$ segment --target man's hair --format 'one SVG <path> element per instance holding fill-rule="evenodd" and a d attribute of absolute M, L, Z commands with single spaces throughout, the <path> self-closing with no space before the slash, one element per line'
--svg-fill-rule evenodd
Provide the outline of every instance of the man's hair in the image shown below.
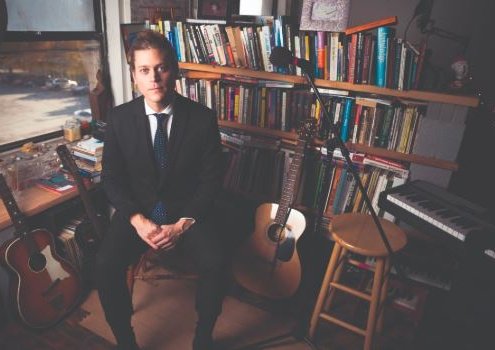
<path fill-rule="evenodd" d="M 179 71 L 177 58 L 175 50 L 169 41 L 161 34 L 155 31 L 149 30 L 145 30 L 137 33 L 137 36 L 133 39 L 129 50 L 127 54 L 127 59 L 132 73 L 135 67 L 135 51 L 139 50 L 156 49 L 160 50 L 164 54 L 166 62 L 169 66 L 171 71 L 177 76 Z"/>

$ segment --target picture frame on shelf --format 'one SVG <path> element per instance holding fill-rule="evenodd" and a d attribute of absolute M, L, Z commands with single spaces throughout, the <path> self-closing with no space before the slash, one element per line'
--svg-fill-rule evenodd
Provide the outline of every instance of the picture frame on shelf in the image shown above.
<path fill-rule="evenodd" d="M 316 31 L 341 32 L 345 30 L 348 25 L 350 6 L 350 0 L 303 0 L 300 25 L 300 30 L 305 31 Z"/>
<path fill-rule="evenodd" d="M 132 42 L 136 37 L 137 33 L 146 29 L 146 25 L 143 21 L 143 23 L 126 23 L 120 24 L 120 28 L 121 34 L 123 41 L 126 57 L 127 60 L 127 54 L 130 48 Z"/>
<path fill-rule="evenodd" d="M 225 0 L 198 0 L 198 11 L 197 15 L 198 19 L 215 19 L 224 20 L 230 17 L 231 11 L 231 1 Z"/>

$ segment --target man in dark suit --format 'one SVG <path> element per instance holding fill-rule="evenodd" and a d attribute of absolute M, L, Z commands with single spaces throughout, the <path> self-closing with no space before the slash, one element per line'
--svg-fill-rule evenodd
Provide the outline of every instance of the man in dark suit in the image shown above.
<path fill-rule="evenodd" d="M 114 108 L 108 118 L 103 157 L 103 183 L 107 196 L 116 210 L 97 256 L 96 281 L 101 303 L 107 320 L 121 349 L 138 349 L 131 324 L 132 304 L 125 277 L 127 267 L 149 248 L 157 250 L 182 248 L 198 266 L 199 278 L 196 300 L 198 318 L 193 346 L 195 350 L 212 349 L 212 332 L 217 318 L 220 313 L 225 287 L 225 252 L 211 219 L 211 210 L 215 196 L 221 188 L 221 145 L 216 117 L 213 111 L 174 92 L 178 71 L 178 64 L 173 47 L 163 36 L 151 31 L 145 31 L 138 34 L 129 51 L 128 58 L 134 81 L 143 96 Z"/>

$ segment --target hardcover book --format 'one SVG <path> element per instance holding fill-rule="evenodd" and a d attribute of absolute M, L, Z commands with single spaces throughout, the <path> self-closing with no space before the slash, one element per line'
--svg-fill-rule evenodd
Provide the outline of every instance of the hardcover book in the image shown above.
<path fill-rule="evenodd" d="M 39 179 L 36 184 L 39 187 L 47 190 L 52 192 L 62 194 L 76 189 L 75 184 L 72 180 L 70 180 L 62 173 L 55 173 L 55 174 L 45 177 Z"/>

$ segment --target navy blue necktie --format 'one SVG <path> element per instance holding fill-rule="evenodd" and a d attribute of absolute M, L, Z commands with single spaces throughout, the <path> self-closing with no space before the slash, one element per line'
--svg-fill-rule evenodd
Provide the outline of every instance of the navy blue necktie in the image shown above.
<path fill-rule="evenodd" d="M 161 113 L 157 113 L 155 116 L 157 120 L 157 127 L 155 135 L 154 142 L 153 146 L 156 163 L 160 174 L 166 168 L 167 162 L 167 143 L 166 122 L 169 116 L 166 114 Z M 151 219 L 157 224 L 161 225 L 166 223 L 167 219 L 167 211 L 163 202 L 159 201 L 152 210 L 151 215 Z"/>

